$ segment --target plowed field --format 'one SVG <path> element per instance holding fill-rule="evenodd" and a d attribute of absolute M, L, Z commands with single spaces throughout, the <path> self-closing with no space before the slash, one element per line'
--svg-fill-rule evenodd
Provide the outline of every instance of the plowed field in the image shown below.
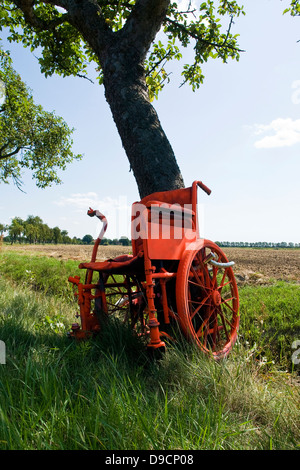
<path fill-rule="evenodd" d="M 264 249 L 242 248 L 223 248 L 224 251 L 229 259 L 235 261 L 235 265 L 234 270 L 239 283 L 249 282 L 258 283 L 264 283 L 271 279 L 297 281 L 300 283 L 300 249 Z M 75 245 L 7 245 L 2 247 L 2 250 L 15 251 L 22 253 L 31 253 L 34 255 L 44 255 L 61 259 L 71 259 L 80 261 L 90 261 L 93 246 Z M 115 246 L 99 246 L 98 259 L 102 260 L 115 257 L 119 255 L 131 252 L 131 247 Z"/>

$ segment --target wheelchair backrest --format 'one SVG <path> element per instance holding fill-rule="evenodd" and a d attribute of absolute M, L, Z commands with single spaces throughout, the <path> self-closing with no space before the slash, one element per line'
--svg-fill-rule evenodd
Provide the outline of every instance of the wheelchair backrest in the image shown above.
<path fill-rule="evenodd" d="M 193 184 L 193 186 L 188 188 L 162 192 L 157 192 L 145 197 L 139 202 L 135 202 L 132 206 L 131 231 L 133 254 L 135 256 L 142 252 L 147 253 L 150 259 L 175 260 L 179 260 L 188 244 L 195 242 L 199 235 L 197 216 L 197 185 Z"/>

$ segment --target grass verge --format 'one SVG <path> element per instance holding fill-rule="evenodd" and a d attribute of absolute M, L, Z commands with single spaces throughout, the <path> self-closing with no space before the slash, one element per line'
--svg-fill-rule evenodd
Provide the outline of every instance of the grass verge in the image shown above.
<path fill-rule="evenodd" d="M 239 339 L 242 344 L 249 349 L 255 358 L 259 361 L 268 364 L 274 364 L 282 369 L 293 370 L 294 366 L 292 362 L 293 348 L 293 343 L 300 341 L 300 285 L 281 281 L 263 285 L 246 286 L 240 289 L 241 316 L 240 335 Z"/>
<path fill-rule="evenodd" d="M 274 281 L 264 285 L 247 285 L 239 288 L 241 321 L 239 339 L 242 345 L 250 350 L 252 354 L 258 361 L 292 371 L 294 366 L 292 362 L 293 344 L 300 340 L 300 285 L 283 281 L 279 282 Z M 74 299 L 72 286 L 68 281 L 69 276 L 79 275 L 84 280 L 84 272 L 78 269 L 78 262 L 73 260 L 60 260 L 43 256 L 26 255 L 13 252 L 0 253 L 0 271 L 4 277 L 11 280 L 19 285 L 29 287 L 35 291 L 69 301 Z"/>
<path fill-rule="evenodd" d="M 115 321 L 110 322 L 99 338 L 78 345 L 66 338 L 66 330 L 73 314 L 69 303 L 57 296 L 43 293 L 0 279 L 0 337 L 6 346 L 6 364 L 0 364 L 0 449 L 132 450 L 209 449 L 298 449 L 300 441 L 299 388 L 289 373 L 270 369 L 265 364 L 256 360 L 249 350 L 238 344 L 228 359 L 219 363 L 214 362 L 186 343 L 170 346 L 166 354 L 159 363 L 150 362 L 145 353 L 143 344 L 124 326 Z"/>
<path fill-rule="evenodd" d="M 26 255 L 13 252 L 4 252 L 0 254 L 0 273 L 5 277 L 12 280 L 20 285 L 29 287 L 36 291 L 41 292 L 47 295 L 52 295 L 69 300 L 73 300 L 73 290 L 71 285 L 68 281 L 69 276 L 79 275 L 84 276 L 84 274 L 78 267 L 78 261 L 70 260 L 60 260 L 43 256 Z"/>

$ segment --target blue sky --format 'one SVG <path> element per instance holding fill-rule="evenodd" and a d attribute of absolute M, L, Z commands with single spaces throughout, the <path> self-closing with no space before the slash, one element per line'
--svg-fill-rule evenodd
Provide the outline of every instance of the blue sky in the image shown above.
<path fill-rule="evenodd" d="M 209 197 L 199 189 L 200 232 L 202 236 L 211 240 L 236 241 L 300 242 L 300 219 L 299 214 L 300 192 L 300 41 L 300 19 L 281 14 L 290 2 L 286 0 L 243 0 L 247 15 L 235 20 L 234 32 L 240 34 L 240 47 L 245 50 L 238 62 L 230 61 L 226 64 L 213 60 L 203 66 L 205 82 L 195 94 L 188 86 L 178 88 L 181 81 L 177 64 L 173 65 L 171 81 L 154 104 L 164 129 L 174 150 L 187 187 L 196 179 L 201 180 L 213 190 Z M 70 236 L 97 235 L 99 228 L 95 220 L 85 216 L 89 206 L 106 214 L 108 219 L 107 238 L 130 236 L 130 205 L 139 198 L 136 184 L 111 115 L 109 107 L 105 100 L 103 87 L 78 78 L 42 77 L 35 57 L 20 45 L 9 45 L 3 40 L 3 46 L 11 50 L 15 68 L 33 91 L 35 102 L 63 117 L 71 127 L 75 127 L 73 151 L 84 154 L 83 160 L 70 165 L 62 175 L 63 184 L 42 190 L 36 187 L 29 172 L 24 174 L 24 194 L 13 185 L 0 185 L 0 222 L 9 224 L 14 215 L 26 219 L 28 215 L 38 215 L 51 227 L 57 226 L 68 231 Z"/>

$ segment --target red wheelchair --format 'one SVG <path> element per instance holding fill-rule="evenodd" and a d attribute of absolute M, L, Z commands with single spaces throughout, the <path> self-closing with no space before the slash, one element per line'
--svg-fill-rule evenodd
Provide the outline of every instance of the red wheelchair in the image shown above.
<path fill-rule="evenodd" d="M 225 254 L 214 242 L 200 238 L 197 211 L 197 188 L 199 187 L 209 195 L 211 191 L 200 181 L 194 181 L 191 187 L 176 190 L 154 193 L 133 204 L 131 220 L 132 253 L 103 261 L 97 261 L 97 253 L 99 245 L 107 227 L 107 221 L 104 215 L 96 210 L 89 209 L 88 215 L 98 217 L 103 223 L 102 230 L 95 242 L 90 262 L 80 264 L 79 268 L 85 270 L 85 282 L 81 282 L 78 276 L 68 278 L 77 288 L 76 294 L 80 311 L 80 323 L 73 323 L 70 335 L 78 339 L 87 338 L 103 329 L 108 316 L 115 315 L 128 324 L 136 334 L 144 336 L 150 349 L 165 348 L 166 337 L 170 340 L 174 339 L 174 331 L 179 329 L 187 340 L 194 342 L 201 350 L 217 359 L 227 356 L 236 341 L 239 325 L 239 301 L 238 290 L 232 266 L 235 262 L 229 262 Z"/>

